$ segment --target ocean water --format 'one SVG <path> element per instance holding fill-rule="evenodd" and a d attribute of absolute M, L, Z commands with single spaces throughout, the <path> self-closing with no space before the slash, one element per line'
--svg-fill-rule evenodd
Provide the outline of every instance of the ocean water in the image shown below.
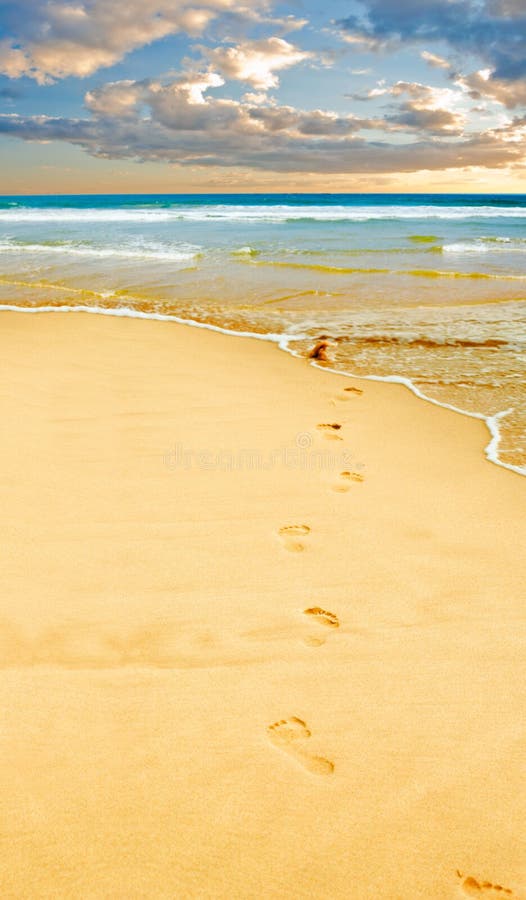
<path fill-rule="evenodd" d="M 282 345 L 304 354 L 322 334 L 333 341 L 329 367 L 353 374 L 409 380 L 416 391 L 434 401 L 486 417 L 498 432 L 493 449 L 501 462 L 526 472 L 526 195 L 411 195 L 407 194 L 215 195 L 0 197 L 0 305 L 23 307 L 85 307 L 151 315 L 168 315 L 235 331 L 282 336 Z"/>

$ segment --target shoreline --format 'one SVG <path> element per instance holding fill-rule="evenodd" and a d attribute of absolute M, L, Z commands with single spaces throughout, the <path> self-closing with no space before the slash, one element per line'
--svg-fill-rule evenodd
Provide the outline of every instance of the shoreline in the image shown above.
<path fill-rule="evenodd" d="M 526 815 L 523 782 L 525 521 L 521 483 L 484 459 L 484 424 L 422 403 L 402 385 L 338 377 L 257 342 L 127 316 L 19 316 L 15 311 L 2 319 L 0 367 L 3 586 L 0 616 L 0 698 L 4 711 L 2 757 L 5 858 L 0 874 L 1 897 L 171 900 L 175 897 L 253 900 L 268 898 L 387 900 L 461 900 L 480 891 L 526 900 L 526 870 L 517 825 Z"/>
<path fill-rule="evenodd" d="M 157 321 L 163 321 L 214 332 L 234 337 L 249 338 L 277 344 L 280 349 L 299 359 L 305 359 L 301 354 L 296 354 L 290 344 L 300 340 L 304 340 L 306 336 L 302 334 L 282 334 L 247 332 L 233 330 L 195 320 L 182 318 L 172 314 L 146 313 L 126 307 L 115 309 L 93 306 L 59 306 L 24 307 L 0 303 L 0 312 L 50 313 L 59 312 L 83 312 L 92 314 Z M 470 412 L 427 396 L 408 378 L 397 376 L 358 375 L 318 364 L 314 360 L 309 363 L 314 367 L 333 374 L 360 380 L 403 385 L 417 398 L 460 415 L 484 422 L 490 435 L 490 441 L 484 448 L 484 456 L 489 462 L 526 478 L 526 468 L 502 461 L 497 454 L 501 438 L 498 422 L 513 412 L 513 408 L 502 410 L 490 416 L 475 412 Z"/>

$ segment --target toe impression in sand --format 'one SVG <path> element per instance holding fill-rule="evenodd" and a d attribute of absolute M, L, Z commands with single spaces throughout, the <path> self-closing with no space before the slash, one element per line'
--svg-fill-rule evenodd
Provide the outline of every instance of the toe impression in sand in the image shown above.
<path fill-rule="evenodd" d="M 322 432 L 324 436 L 328 439 L 333 440 L 340 440 L 344 439 L 337 433 L 342 429 L 342 425 L 338 423 L 322 423 L 317 425 L 317 429 Z"/>
<path fill-rule="evenodd" d="M 338 617 L 333 613 L 318 606 L 313 606 L 303 610 L 304 615 L 316 626 L 316 633 L 310 634 L 303 641 L 309 646 L 316 647 L 325 644 L 325 634 L 328 629 L 337 629 L 340 625 Z"/>
<path fill-rule="evenodd" d="M 311 732 L 305 721 L 298 717 L 292 716 L 285 719 L 279 720 L 266 728 L 268 736 L 274 746 L 293 757 L 301 766 L 312 774 L 323 776 L 332 774 L 334 770 L 334 763 L 325 757 L 310 754 L 305 745 L 311 736 Z"/>
<path fill-rule="evenodd" d="M 350 488 L 352 482 L 360 483 L 364 481 L 364 476 L 359 473 L 347 470 L 341 472 L 332 486 L 333 491 L 341 493 L 347 492 Z"/>
<path fill-rule="evenodd" d="M 304 614 L 312 618 L 322 625 L 332 628 L 338 628 L 340 623 L 338 617 L 333 613 L 318 606 L 313 606 L 304 610 Z"/>
<path fill-rule="evenodd" d="M 472 876 L 464 876 L 461 872 L 457 870 L 457 875 L 461 880 L 461 888 L 464 895 L 470 897 L 481 897 L 485 896 L 489 898 L 507 895 L 513 895 L 513 891 L 509 888 L 505 887 L 500 884 L 495 884 L 487 880 L 480 881 Z"/>
<path fill-rule="evenodd" d="M 299 525 L 290 525 L 281 527 L 278 532 L 285 548 L 290 552 L 302 552 L 305 548 L 304 538 L 308 536 L 311 530 L 309 526 L 303 524 Z"/>
<path fill-rule="evenodd" d="M 352 386 L 347 386 L 341 389 L 343 390 L 336 396 L 335 400 L 342 401 L 347 401 L 351 400 L 353 396 L 359 396 L 363 394 L 363 390 L 359 388 Z"/>

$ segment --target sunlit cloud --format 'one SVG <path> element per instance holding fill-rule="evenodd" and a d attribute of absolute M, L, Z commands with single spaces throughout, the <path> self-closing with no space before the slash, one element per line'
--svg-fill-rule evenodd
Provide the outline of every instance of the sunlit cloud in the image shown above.
<path fill-rule="evenodd" d="M 0 118 L 0 134 L 29 142 L 64 142 L 97 159 L 150 162 L 205 171 L 211 169 L 261 174 L 286 173 L 388 178 L 390 173 L 502 170 L 516 171 L 525 161 L 526 51 L 526 8 L 523 0 L 362 0 L 353 0 L 351 14 L 335 23 L 316 9 L 311 17 L 298 17 L 284 3 L 224 0 L 127 0 L 10 0 L 3 6 L 0 69 L 11 81 L 0 84 L 4 113 Z M 23 78 L 24 96 L 16 97 L 7 86 Z M 92 76 L 110 67 L 105 83 Z M 89 79 L 84 86 L 74 79 Z M 21 114 L 25 109 L 40 115 Z"/>
<path fill-rule="evenodd" d="M 476 100 L 483 99 L 493 100 L 510 109 L 526 105 L 526 78 L 521 80 L 513 81 L 495 78 L 491 70 L 485 69 L 466 75 L 454 74 L 455 83 L 466 90 L 471 98 Z"/>
<path fill-rule="evenodd" d="M 278 86 L 279 80 L 276 73 L 314 57 L 312 52 L 304 51 L 283 39 L 275 37 L 263 39 L 232 46 L 211 48 L 201 47 L 202 55 L 209 61 L 213 69 L 228 79 L 243 81 L 252 86 L 257 91 L 265 91 Z"/>
<path fill-rule="evenodd" d="M 444 58 L 438 55 L 425 50 L 420 53 L 422 58 L 426 62 L 433 67 L 441 69 L 447 70 L 451 69 L 451 63 Z"/>
<path fill-rule="evenodd" d="M 435 135 L 460 135 L 461 125 L 454 113 L 427 106 L 433 96 L 433 90 L 417 83 L 397 83 L 388 90 L 390 96 L 407 98 L 397 112 L 381 117 L 357 117 L 319 109 L 303 110 L 273 102 L 262 105 L 259 95 L 256 102 L 214 97 L 213 90 L 224 83 L 220 74 L 207 72 L 201 75 L 181 73 L 178 79 L 165 83 L 153 81 L 111 83 L 86 95 L 86 104 L 91 113 L 90 118 L 76 119 L 54 117 L 5 115 L 0 117 L 0 133 L 14 135 L 29 141 L 62 140 L 81 147 L 94 156 L 111 159 L 131 159 L 172 163 L 184 166 L 244 167 L 277 172 L 359 173 L 430 170 L 475 166 L 500 166 L 524 160 L 524 121 L 517 118 L 506 126 L 453 141 L 437 141 Z M 396 130 L 414 132 L 406 143 L 391 142 L 388 137 Z M 384 139 L 368 140 L 367 132 L 384 132 Z"/>
<path fill-rule="evenodd" d="M 466 99 L 463 90 L 456 91 L 448 88 L 436 88 L 417 82 L 398 81 L 391 85 L 382 83 L 366 92 L 349 95 L 353 99 L 363 101 L 382 98 L 395 98 L 395 102 L 390 101 L 385 107 L 386 111 L 384 117 L 386 126 L 390 125 L 394 129 L 404 131 L 421 131 L 433 135 L 459 135 L 463 133 L 467 121 L 466 114 L 461 107 Z"/>
<path fill-rule="evenodd" d="M 236 16 L 262 21 L 268 3 L 251 0 L 239 4 L 232 0 L 202 0 L 197 8 L 187 0 L 90 0 L 74 5 L 63 0 L 20 0 L 3 4 L 3 15 L 10 26 L 11 37 L 3 40 L 0 46 L 0 72 L 11 78 L 18 78 L 24 75 L 44 84 L 70 76 L 85 77 L 120 60 L 130 51 L 179 32 L 198 37 L 215 17 L 224 12 L 235 11 Z M 296 21 L 291 17 L 289 26 L 294 27 Z"/>

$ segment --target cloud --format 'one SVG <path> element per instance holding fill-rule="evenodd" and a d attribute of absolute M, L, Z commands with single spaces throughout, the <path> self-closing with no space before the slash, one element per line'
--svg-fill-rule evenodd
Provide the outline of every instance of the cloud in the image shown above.
<path fill-rule="evenodd" d="M 352 14 L 336 23 L 344 40 L 361 43 L 372 50 L 418 42 L 447 44 L 458 57 L 470 54 L 483 60 L 489 68 L 489 81 L 512 83 L 526 79 L 526 6 L 523 0 L 396 0 L 362 0 L 363 15 Z M 425 50 L 427 61 L 445 68 L 446 61 Z"/>
<path fill-rule="evenodd" d="M 285 132 L 291 137 L 303 135 L 315 137 L 328 136 L 343 137 L 353 135 L 361 129 L 371 125 L 370 121 L 352 116 L 341 117 L 336 114 L 320 110 L 314 110 L 309 112 L 298 110 L 289 106 L 273 107 L 248 109 L 247 113 L 251 120 L 260 124 L 264 133 Z"/>
<path fill-rule="evenodd" d="M 227 79 L 234 79 L 248 83 L 257 91 L 265 91 L 278 86 L 279 80 L 275 73 L 314 57 L 313 53 L 301 50 L 285 40 L 277 37 L 272 37 L 243 43 L 233 47 L 200 48 L 203 55 L 210 63 L 213 68 Z"/>
<path fill-rule="evenodd" d="M 367 91 L 348 93 L 344 95 L 345 98 L 363 102 L 383 96 L 389 93 L 389 88 L 385 87 L 385 81 L 377 82 L 378 86 Z"/>
<path fill-rule="evenodd" d="M 457 135 L 462 134 L 464 127 L 464 118 L 449 111 L 431 108 L 420 107 L 409 101 L 402 104 L 399 111 L 395 114 L 386 117 L 388 122 L 398 126 L 402 130 L 417 130 L 426 132 L 432 135 Z"/>
<path fill-rule="evenodd" d="M 399 81 L 389 87 L 383 83 L 363 94 L 352 94 L 352 99 L 364 101 L 382 97 L 400 98 L 406 95 L 408 99 L 388 104 L 385 124 L 395 130 L 408 131 L 421 131 L 433 135 L 458 135 L 463 133 L 466 123 L 466 115 L 457 107 L 464 99 L 463 91 L 456 91 L 446 88 L 436 88 L 416 82 Z"/>
<path fill-rule="evenodd" d="M 401 128 L 407 128 L 426 132 L 432 135 L 459 135 L 463 133 L 466 122 L 466 117 L 462 112 L 455 108 L 463 98 L 461 94 L 452 90 L 435 88 L 416 82 L 407 82 L 399 81 L 389 89 L 389 93 L 395 97 L 406 95 L 409 99 L 405 100 L 399 104 L 395 113 L 386 116 L 387 121 Z"/>
<path fill-rule="evenodd" d="M 358 48 L 359 50 L 364 51 L 376 52 L 386 48 L 389 42 L 378 39 L 366 34 L 365 30 L 358 28 L 358 20 L 356 20 L 356 31 L 352 27 L 351 22 L 354 22 L 354 17 L 334 23 L 342 28 L 336 32 L 341 39 L 346 43 Z"/>
<path fill-rule="evenodd" d="M 203 0 L 197 8 L 187 0 L 86 0 L 76 3 L 63 0 L 8 0 L 2 7 L 2 17 L 7 38 L 0 42 L 0 72 L 11 78 L 30 77 L 43 84 L 69 76 L 85 77 L 104 67 L 112 66 L 133 49 L 144 46 L 169 35 L 182 31 L 197 38 L 213 18 L 222 13 L 232 11 L 235 15 L 261 21 L 268 4 L 249 0 L 239 5 L 233 0 Z M 292 29 L 297 21 L 287 19 Z"/>
<path fill-rule="evenodd" d="M 243 95 L 243 101 L 248 104 L 255 105 L 273 104 L 275 102 L 270 98 L 269 98 L 266 92 L 248 92 Z"/>
<path fill-rule="evenodd" d="M 449 70 L 451 67 L 451 63 L 447 60 L 440 56 L 424 50 L 420 55 L 427 63 L 433 67 L 441 69 Z"/>
<path fill-rule="evenodd" d="M 85 105 L 91 112 L 103 116 L 113 116 L 124 118 L 131 115 L 135 115 L 137 103 L 141 97 L 142 89 L 141 83 L 131 80 L 117 82 L 109 83 L 102 89 L 98 89 L 85 93 Z"/>
<path fill-rule="evenodd" d="M 495 78 L 489 69 L 477 71 L 468 75 L 456 74 L 452 76 L 456 84 L 466 90 L 470 97 L 475 100 L 484 99 L 494 100 L 510 109 L 526 105 L 526 79 L 517 81 L 511 81 Z"/>
<path fill-rule="evenodd" d="M 239 167 L 271 172 L 364 173 L 411 172 L 424 169 L 438 170 L 474 166 L 497 167 L 524 161 L 525 119 L 518 118 L 501 128 L 464 138 L 457 137 L 451 130 L 451 121 L 443 111 L 425 107 L 431 89 L 417 83 L 399 82 L 386 91 L 393 97 L 403 97 L 407 106 L 382 119 L 371 119 L 316 109 L 304 110 L 271 102 L 264 105 L 258 95 L 255 103 L 248 97 L 240 101 L 213 96 L 213 89 L 222 83 L 222 77 L 216 72 L 183 74 L 167 83 L 152 80 L 112 82 L 85 96 L 90 115 L 80 119 L 39 116 L 0 115 L 0 133 L 32 141 L 65 141 L 80 147 L 92 155 L 105 158 L 164 162 L 187 166 Z M 393 142 L 389 136 L 394 131 L 413 129 L 419 138 Z M 385 139 L 370 140 L 363 135 L 372 129 L 377 133 L 385 132 Z"/>

